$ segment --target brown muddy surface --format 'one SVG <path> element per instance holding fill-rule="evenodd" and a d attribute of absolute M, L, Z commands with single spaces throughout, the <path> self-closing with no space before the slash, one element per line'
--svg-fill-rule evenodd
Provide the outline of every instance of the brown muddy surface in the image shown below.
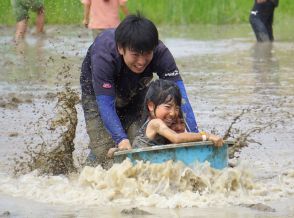
<path fill-rule="evenodd" d="M 233 38 L 229 38 L 227 33 L 205 39 L 205 28 L 201 26 L 202 38 L 193 38 L 193 34 L 189 32 L 167 37 L 165 30 L 161 32 L 162 39 L 174 55 L 185 82 L 187 91 L 200 128 L 237 141 L 234 147 L 230 149 L 231 161 L 237 166 L 219 171 L 211 168 L 207 165 L 196 166 L 192 170 L 180 164 L 168 162 L 164 165 L 145 164 L 141 163 L 135 166 L 128 162 L 116 165 L 108 170 L 82 166 L 88 151 L 87 147 L 88 141 L 80 103 L 79 74 L 81 63 L 88 47 L 91 43 L 91 34 L 78 26 L 48 26 L 45 36 L 39 37 L 28 34 L 27 41 L 16 46 L 12 42 L 13 28 L 0 27 L 0 94 L 1 127 L 0 135 L 0 216 L 17 217 L 96 217 L 98 213 L 100 217 L 190 217 L 194 214 L 205 217 L 294 217 L 294 130 L 293 126 L 294 114 L 294 78 L 293 69 L 294 41 L 281 39 L 272 44 L 255 44 L 251 30 L 243 26 L 233 26 Z M 211 26 L 207 31 L 207 37 L 211 32 Z"/>

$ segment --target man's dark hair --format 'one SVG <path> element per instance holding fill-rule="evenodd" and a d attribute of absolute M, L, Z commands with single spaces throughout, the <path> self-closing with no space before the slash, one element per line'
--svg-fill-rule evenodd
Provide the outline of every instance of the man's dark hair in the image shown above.
<path fill-rule="evenodd" d="M 156 27 L 153 22 L 144 17 L 138 13 L 138 14 L 134 15 L 130 15 L 125 18 L 118 26 L 115 31 L 115 38 L 116 44 L 124 49 L 127 48 L 141 53 L 153 50 L 158 44 L 158 32 Z"/>

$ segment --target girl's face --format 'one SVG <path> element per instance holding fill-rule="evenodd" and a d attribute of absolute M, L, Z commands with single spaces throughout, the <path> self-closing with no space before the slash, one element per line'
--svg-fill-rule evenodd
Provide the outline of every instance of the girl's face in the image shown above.
<path fill-rule="evenodd" d="M 177 105 L 176 105 L 174 101 L 168 102 L 169 103 L 165 103 L 158 105 L 155 109 L 155 105 L 152 101 L 148 102 L 148 107 L 151 117 L 151 119 L 157 118 L 163 120 L 165 124 L 169 127 L 173 126 L 172 125 L 178 117 L 180 112 L 180 107 Z"/>

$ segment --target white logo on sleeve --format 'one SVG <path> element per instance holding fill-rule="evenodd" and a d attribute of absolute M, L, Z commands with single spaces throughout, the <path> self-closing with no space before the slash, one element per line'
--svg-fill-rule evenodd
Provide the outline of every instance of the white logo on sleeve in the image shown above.
<path fill-rule="evenodd" d="M 178 76 L 179 75 L 179 71 L 177 70 L 173 70 L 175 71 L 169 72 L 164 74 L 165 77 L 169 77 Z"/>

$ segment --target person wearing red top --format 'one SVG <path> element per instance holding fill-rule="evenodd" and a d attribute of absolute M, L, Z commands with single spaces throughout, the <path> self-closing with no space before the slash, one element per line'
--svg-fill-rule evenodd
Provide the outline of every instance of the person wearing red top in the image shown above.
<path fill-rule="evenodd" d="M 84 6 L 84 14 L 83 23 L 85 27 L 91 29 L 94 38 L 102 32 L 103 30 L 111 28 L 116 28 L 120 22 L 119 13 L 120 8 L 124 14 L 124 15 L 128 15 L 129 14 L 128 9 L 126 5 L 127 0 L 81 0 Z"/>

